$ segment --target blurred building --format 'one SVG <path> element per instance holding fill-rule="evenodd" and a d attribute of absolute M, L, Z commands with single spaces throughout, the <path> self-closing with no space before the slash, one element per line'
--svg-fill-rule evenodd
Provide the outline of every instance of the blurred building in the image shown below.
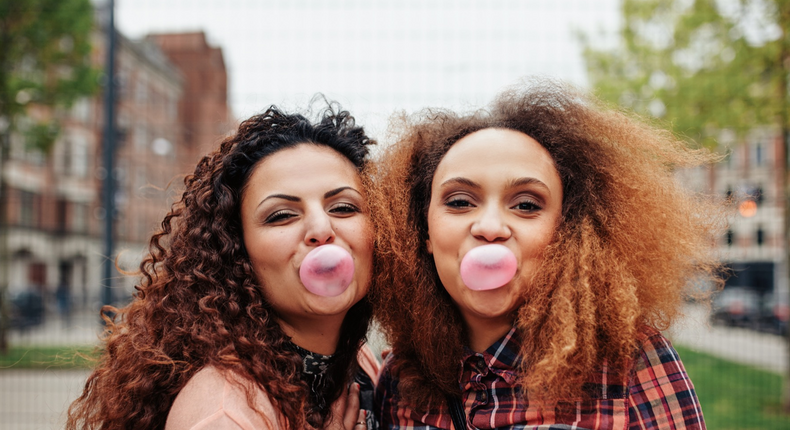
<path fill-rule="evenodd" d="M 146 40 L 155 43 L 181 71 L 184 77 L 184 93 L 178 102 L 180 137 L 186 149 L 192 151 L 191 157 L 183 160 L 187 167 L 194 165 L 200 157 L 214 147 L 219 136 L 225 135 L 232 126 L 228 121 L 231 117 L 227 97 L 227 74 L 221 48 L 209 46 L 203 31 L 191 33 L 147 35 Z"/>
<path fill-rule="evenodd" d="M 783 223 L 785 198 L 782 194 L 782 183 L 784 175 L 784 157 L 780 129 L 768 127 L 756 127 L 741 139 L 727 131 L 718 138 L 724 152 L 728 154 L 724 160 L 714 166 L 681 173 L 684 181 L 698 191 L 709 192 L 732 199 L 736 210 L 732 214 L 728 229 L 719 242 L 720 255 L 733 271 L 727 281 L 726 288 L 740 287 L 753 291 L 759 295 L 778 295 L 786 304 L 788 295 L 788 286 L 785 280 L 785 253 Z"/>
<path fill-rule="evenodd" d="M 116 249 L 120 254 L 118 261 L 123 269 L 135 271 L 147 246 L 148 239 L 182 189 L 184 175 L 190 172 L 198 158 L 228 133 L 232 124 L 227 103 L 227 76 L 220 48 L 208 46 L 202 33 L 159 35 L 134 42 L 120 35 L 116 38 L 117 142 L 115 169 L 111 173 L 117 182 L 116 203 Z M 56 291 L 66 291 L 73 303 L 94 307 L 99 301 L 104 256 L 102 182 L 106 174 L 102 166 L 102 140 L 104 125 L 103 94 L 94 97 L 81 100 L 67 112 L 31 111 L 31 115 L 39 119 L 56 114 L 62 121 L 62 131 L 48 156 L 27 147 L 21 134 L 12 136 L 10 158 L 4 172 L 8 189 L 7 240 L 9 260 L 9 294 L 32 290 L 53 298 Z M 97 68 L 103 68 L 107 36 L 98 30 L 93 37 L 93 59 Z M 136 278 L 118 275 L 115 297 L 122 301 L 130 296 Z"/>

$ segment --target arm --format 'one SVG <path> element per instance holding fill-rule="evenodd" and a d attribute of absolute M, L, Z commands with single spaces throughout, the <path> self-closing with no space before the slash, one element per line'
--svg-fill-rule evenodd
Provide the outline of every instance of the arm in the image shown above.
<path fill-rule="evenodd" d="M 210 367 L 201 370 L 192 378 L 177 396 L 168 415 L 165 430 L 206 430 L 210 429 L 227 430 L 280 430 L 279 417 L 266 395 L 260 390 L 255 390 L 255 404 L 260 413 L 250 407 L 240 381 L 232 381 L 216 369 Z"/>
<path fill-rule="evenodd" d="M 702 430 L 706 429 L 700 405 L 693 386 L 679 357 L 669 341 L 658 332 L 652 330 L 646 335 L 642 349 L 636 358 L 634 372 L 629 388 L 629 430 L 643 429 L 697 429 Z"/>

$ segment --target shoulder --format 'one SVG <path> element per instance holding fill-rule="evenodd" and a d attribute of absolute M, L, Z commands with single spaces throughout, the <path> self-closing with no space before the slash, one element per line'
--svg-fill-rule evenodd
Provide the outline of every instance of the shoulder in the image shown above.
<path fill-rule="evenodd" d="M 639 347 L 635 362 L 635 372 L 641 372 L 648 371 L 652 373 L 657 372 L 657 376 L 666 374 L 668 375 L 680 372 L 685 373 L 679 356 L 669 340 L 662 333 L 651 327 L 644 326 L 640 330 L 637 338 Z"/>
<path fill-rule="evenodd" d="M 655 329 L 646 327 L 641 329 L 639 337 L 640 348 L 635 358 L 629 385 L 630 418 L 633 426 L 639 424 L 636 428 L 648 427 L 655 428 L 666 428 L 661 425 L 667 425 L 680 429 L 704 429 L 705 425 L 694 387 L 678 354 L 668 339 Z"/>
<path fill-rule="evenodd" d="M 255 385 L 231 373 L 224 372 L 210 366 L 201 370 L 194 375 L 176 397 L 167 418 L 165 430 L 234 429 L 260 429 L 277 430 L 281 428 L 278 414 L 265 393 Z M 250 389 L 253 396 L 255 408 L 251 407 L 247 400 L 247 389 Z"/>

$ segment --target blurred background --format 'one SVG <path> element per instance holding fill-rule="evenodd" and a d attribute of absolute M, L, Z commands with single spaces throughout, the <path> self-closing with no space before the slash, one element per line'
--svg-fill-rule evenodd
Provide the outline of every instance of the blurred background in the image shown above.
<path fill-rule="evenodd" d="M 667 333 L 678 349 L 696 387 L 709 429 L 790 429 L 788 329 L 788 155 L 790 51 L 790 0 L 413 0 L 266 0 L 0 0 L 0 429 L 62 428 L 68 404 L 80 393 L 89 369 L 77 353 L 89 354 L 98 342 L 102 304 L 121 306 L 130 301 L 136 279 L 117 270 L 136 270 L 150 237 L 179 193 L 185 174 L 242 120 L 274 104 L 289 110 L 305 110 L 318 92 L 352 112 L 369 134 L 388 144 L 387 121 L 395 114 L 436 106 L 464 111 L 484 106 L 500 91 L 535 77 L 561 80 L 596 94 L 614 107 L 632 111 L 690 141 L 723 154 L 719 165 L 677 173 L 690 188 L 731 198 L 735 206 L 729 229 L 716 245 L 733 274 L 710 308 L 689 302 L 685 318 Z"/>

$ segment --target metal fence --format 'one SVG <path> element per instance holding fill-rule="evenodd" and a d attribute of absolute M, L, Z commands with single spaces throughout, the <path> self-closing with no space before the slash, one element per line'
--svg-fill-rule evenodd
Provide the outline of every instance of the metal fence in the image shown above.
<path fill-rule="evenodd" d="M 147 240 L 177 194 L 181 176 L 239 120 L 273 103 L 288 108 L 304 108 L 315 93 L 322 93 L 349 109 L 371 134 L 386 142 L 387 120 L 399 111 L 412 112 L 427 106 L 466 110 L 482 106 L 501 90 L 527 76 L 542 75 L 588 85 L 576 33 L 598 34 L 600 44 L 610 44 L 619 21 L 619 1 L 444 1 L 325 2 L 308 0 L 264 2 L 234 1 L 150 1 L 120 2 L 115 9 L 118 32 L 116 59 L 116 166 L 108 172 L 102 159 L 105 102 L 101 94 L 79 102 L 66 113 L 60 137 L 47 155 L 26 148 L 22 136 L 11 136 L 9 157 L 2 170 L 8 189 L 4 209 L 9 213 L 1 237 L 5 242 L 9 354 L 0 368 L 0 429 L 62 428 L 68 405 L 79 395 L 89 370 L 69 361 L 76 350 L 86 351 L 97 344 L 102 328 L 98 312 L 109 284 L 101 269 L 107 259 L 102 223 L 107 215 L 100 194 L 108 175 L 116 186 L 115 231 L 119 266 L 133 270 L 139 262 Z M 716 309 L 732 309 L 732 313 L 714 319 L 706 308 L 689 303 L 686 318 L 666 333 L 676 345 L 762 371 L 779 381 L 788 374 L 787 313 L 774 324 L 761 322 L 755 307 L 764 305 L 759 299 L 736 297 Z M 106 3 L 97 1 L 96 68 L 103 68 L 107 50 Z M 135 277 L 113 272 L 113 303 L 122 304 L 130 298 Z M 788 426 L 774 404 L 765 406 Z M 717 413 L 715 405 L 702 405 L 706 413 Z M 378 350 L 384 345 L 375 335 Z"/>

